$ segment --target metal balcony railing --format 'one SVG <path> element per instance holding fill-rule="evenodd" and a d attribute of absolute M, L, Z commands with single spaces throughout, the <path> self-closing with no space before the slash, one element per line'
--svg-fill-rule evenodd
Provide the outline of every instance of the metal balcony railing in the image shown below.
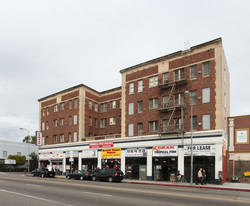
<path fill-rule="evenodd" d="M 159 133 L 162 134 L 167 134 L 176 133 L 180 133 L 184 132 L 184 125 L 182 124 L 174 124 L 170 125 L 166 125 L 162 127 L 159 127 Z"/>
<path fill-rule="evenodd" d="M 83 136 L 82 141 L 91 141 L 96 140 L 109 139 L 120 138 L 121 136 L 121 134 L 112 134 L 110 135 L 96 136 L 84 137 Z"/>

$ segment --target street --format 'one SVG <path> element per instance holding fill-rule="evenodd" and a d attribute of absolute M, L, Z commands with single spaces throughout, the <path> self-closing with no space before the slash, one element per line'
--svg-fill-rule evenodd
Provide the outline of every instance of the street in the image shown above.
<path fill-rule="evenodd" d="M 122 183 L 114 183 L 73 180 L 69 180 L 60 178 L 49 178 L 31 177 L 18 174 L 14 174 L 0 173 L 0 192 L 1 206 L 28 206 L 30 205 L 35 206 L 39 205 L 46 206 L 56 206 L 60 205 L 71 206 L 78 206 L 83 205 L 90 206 L 99 205 L 104 206 L 113 205 L 126 206 L 130 205 L 157 206 L 169 206 L 173 205 L 177 206 L 192 205 L 196 206 L 215 205 L 250 205 L 250 197 L 249 192 L 230 191 L 201 189 L 195 188 L 158 186 L 154 185 L 146 185 Z"/>

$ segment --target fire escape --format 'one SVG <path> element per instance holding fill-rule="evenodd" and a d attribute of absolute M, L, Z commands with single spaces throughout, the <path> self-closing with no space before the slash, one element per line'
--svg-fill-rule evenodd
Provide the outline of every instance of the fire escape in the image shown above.
<path fill-rule="evenodd" d="M 184 92 L 188 83 L 188 79 L 186 74 L 184 68 L 182 69 L 173 71 L 168 74 L 163 75 L 163 79 L 159 81 L 158 85 L 160 90 L 161 98 L 161 102 L 159 102 L 158 107 L 162 121 L 162 126 L 159 127 L 159 134 L 184 133 L 185 131 L 184 124 L 185 126 L 185 120 L 184 115 L 185 109 Z"/>

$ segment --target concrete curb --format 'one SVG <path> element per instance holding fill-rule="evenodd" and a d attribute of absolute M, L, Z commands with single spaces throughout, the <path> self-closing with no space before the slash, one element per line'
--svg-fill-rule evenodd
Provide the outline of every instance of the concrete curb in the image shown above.
<path fill-rule="evenodd" d="M 250 189 L 233 188 L 225 187 L 221 187 L 205 186 L 190 185 L 170 184 L 166 184 L 156 183 L 136 182 L 126 182 L 132 184 L 137 184 L 154 185 L 162 186 L 179 187 L 187 187 L 203 189 L 207 189 L 222 190 L 235 191 L 239 191 L 250 192 Z"/>

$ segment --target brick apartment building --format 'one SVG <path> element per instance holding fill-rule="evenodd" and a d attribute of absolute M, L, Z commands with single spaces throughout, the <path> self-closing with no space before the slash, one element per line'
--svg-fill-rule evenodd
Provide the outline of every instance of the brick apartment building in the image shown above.
<path fill-rule="evenodd" d="M 193 134 L 194 178 L 200 166 L 207 170 L 209 182 L 214 182 L 221 174 L 225 180 L 227 168 L 226 154 L 227 134 L 227 118 L 230 113 L 229 73 L 222 45 L 222 40 L 219 38 L 193 47 L 184 51 L 180 51 L 142 63 L 120 71 L 122 76 L 122 86 L 105 92 L 98 92 L 84 85 L 79 85 L 46 97 L 39 99 L 40 111 L 40 126 L 43 133 L 44 143 L 40 148 L 40 161 L 42 165 L 50 165 L 59 168 L 64 175 L 70 168 L 87 169 L 93 169 L 99 167 L 118 165 L 128 178 L 137 179 L 172 180 L 173 175 L 177 169 L 189 180 L 190 174 L 190 137 L 191 101 L 193 112 Z"/>

